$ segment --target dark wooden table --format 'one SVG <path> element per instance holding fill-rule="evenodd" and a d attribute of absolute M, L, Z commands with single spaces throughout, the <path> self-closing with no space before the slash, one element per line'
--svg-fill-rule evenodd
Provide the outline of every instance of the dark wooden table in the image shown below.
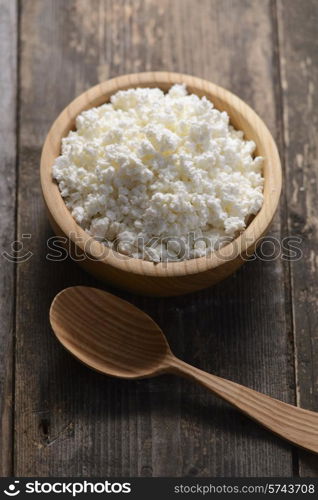
<path fill-rule="evenodd" d="M 48 309 L 53 296 L 65 286 L 89 283 L 109 289 L 92 279 L 70 261 L 57 263 L 47 260 L 46 240 L 52 235 L 42 203 L 39 181 L 39 160 L 43 141 L 52 121 L 70 100 L 96 82 L 121 74 L 149 70 L 167 70 L 188 73 L 211 80 L 238 94 L 260 114 L 277 140 L 284 169 L 284 187 L 280 208 L 270 231 L 280 241 L 289 235 L 302 237 L 302 259 L 290 262 L 281 255 L 273 261 L 252 260 L 233 276 L 212 289 L 175 299 L 150 299 L 117 292 L 152 315 L 164 329 L 177 355 L 197 366 L 305 408 L 318 410 L 318 255 L 318 205 L 317 201 L 318 153 L 318 2 L 314 0 L 73 0 L 0 0 L 0 204 L 1 208 L 0 231 L 1 252 L 13 253 L 9 246 L 16 239 L 25 244 L 16 257 L 31 251 L 33 255 L 22 263 L 12 263 L 1 255 L 0 306 L 0 380 L 1 384 L 0 425 L 0 470 L 3 475 L 38 476 L 136 476 L 318 476 L 318 457 L 296 449 L 256 425 L 224 403 L 189 382 L 168 377 L 131 383 L 104 377 L 80 365 L 57 344 L 50 331 Z"/>

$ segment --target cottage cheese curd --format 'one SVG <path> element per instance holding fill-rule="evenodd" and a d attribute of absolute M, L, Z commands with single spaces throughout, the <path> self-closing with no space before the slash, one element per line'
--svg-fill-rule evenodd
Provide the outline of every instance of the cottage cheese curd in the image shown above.
<path fill-rule="evenodd" d="M 123 254 L 156 262 L 188 259 L 202 256 L 233 238 L 246 227 L 247 217 L 260 211 L 263 201 L 262 157 L 253 157 L 255 142 L 244 140 L 242 131 L 235 130 L 229 123 L 228 113 L 216 110 L 208 99 L 188 94 L 184 85 L 173 85 L 167 94 L 156 88 L 139 88 L 120 91 L 113 95 L 110 103 L 83 112 L 76 118 L 76 131 L 72 131 L 62 141 L 62 153 L 53 164 L 53 176 L 57 181 L 63 198 L 73 217 L 90 235 Z"/>

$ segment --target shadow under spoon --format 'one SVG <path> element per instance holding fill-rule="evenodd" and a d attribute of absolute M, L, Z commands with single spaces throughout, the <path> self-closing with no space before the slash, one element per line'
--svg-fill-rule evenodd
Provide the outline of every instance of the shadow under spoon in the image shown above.
<path fill-rule="evenodd" d="M 90 287 L 78 286 L 65 289 L 56 296 L 52 303 L 50 311 L 50 322 L 57 338 L 67 350 L 87 366 L 101 373 L 117 377 L 130 379 L 151 377 L 165 373 L 170 373 L 188 378 L 202 385 L 274 433 L 296 445 L 318 454 L 318 413 L 290 405 L 246 387 L 203 371 L 182 361 L 174 356 L 163 333 L 157 324 L 145 313 L 131 304 L 109 293 Z"/>

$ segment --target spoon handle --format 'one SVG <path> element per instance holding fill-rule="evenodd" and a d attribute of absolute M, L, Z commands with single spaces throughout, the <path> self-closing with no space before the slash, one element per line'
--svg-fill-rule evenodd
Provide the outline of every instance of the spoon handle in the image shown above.
<path fill-rule="evenodd" d="M 274 433 L 296 445 L 313 452 L 318 453 L 318 413 L 293 406 L 241 385 L 205 372 L 182 361 L 177 358 L 173 357 L 169 364 L 169 372 L 186 377 L 199 383 L 259 423 Z"/>

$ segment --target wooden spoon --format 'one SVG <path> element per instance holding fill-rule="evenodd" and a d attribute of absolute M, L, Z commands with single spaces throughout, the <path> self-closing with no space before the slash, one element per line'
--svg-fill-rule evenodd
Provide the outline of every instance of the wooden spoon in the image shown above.
<path fill-rule="evenodd" d="M 301 447 L 318 453 L 318 413 L 302 409 L 280 401 L 238 384 L 207 373 L 182 361 L 174 356 L 163 333 L 157 324 L 146 314 L 131 304 L 106 292 L 93 288 L 79 286 L 65 289 L 54 298 L 50 311 L 50 319 L 52 327 L 58 339 L 66 349 L 86 365 L 104 374 L 128 379 L 151 377 L 165 373 L 171 373 L 186 377 L 199 383 L 238 409 L 276 434 Z"/>

